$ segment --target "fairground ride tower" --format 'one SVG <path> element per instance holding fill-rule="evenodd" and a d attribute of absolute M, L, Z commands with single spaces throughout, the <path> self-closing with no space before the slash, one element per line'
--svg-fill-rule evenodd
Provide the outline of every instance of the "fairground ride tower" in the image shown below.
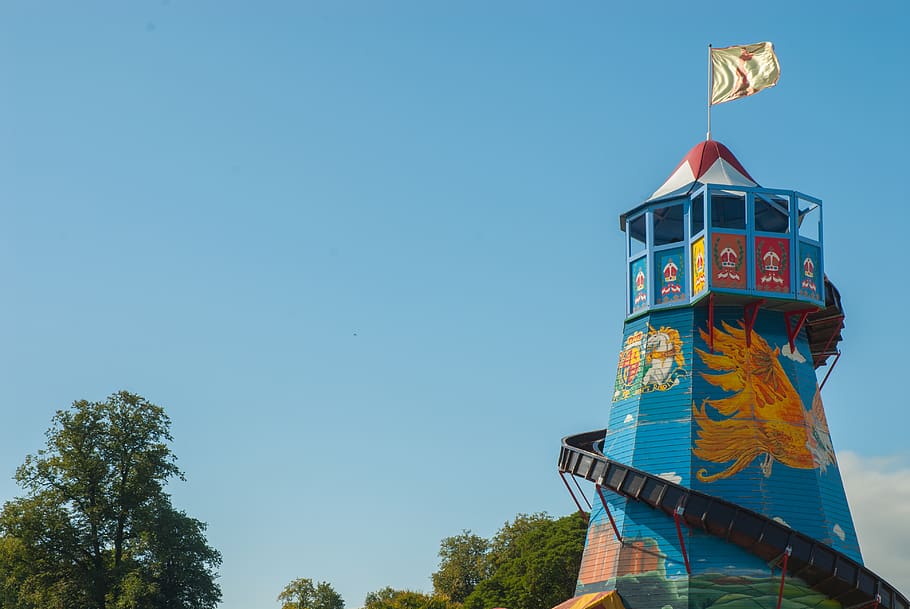
<path fill-rule="evenodd" d="M 652 197 L 619 218 L 626 237 L 626 318 L 607 429 L 564 438 L 558 466 L 571 493 L 570 475 L 593 482 L 589 528 L 575 595 L 560 608 L 621 607 L 628 609 L 786 609 L 874 607 L 908 609 L 908 599 L 864 566 L 824 413 L 815 368 L 835 362 L 844 317 L 838 293 L 824 274 L 821 200 L 794 191 L 761 187 L 726 147 L 711 139 L 695 146 Z"/>

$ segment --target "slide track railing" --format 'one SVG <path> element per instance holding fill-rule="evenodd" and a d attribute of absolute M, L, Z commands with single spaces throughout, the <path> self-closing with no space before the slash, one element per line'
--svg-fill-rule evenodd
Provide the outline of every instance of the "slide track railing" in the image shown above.
<path fill-rule="evenodd" d="M 606 429 L 563 438 L 558 467 L 561 473 L 577 476 L 628 499 L 643 503 L 666 514 L 670 519 L 675 516 L 691 528 L 716 536 L 736 545 L 770 563 L 785 568 L 784 576 L 798 577 L 814 589 L 841 603 L 846 608 L 910 609 L 907 598 L 880 577 L 844 554 L 777 521 L 727 501 L 682 486 L 607 458 L 598 448 L 605 437 Z"/>

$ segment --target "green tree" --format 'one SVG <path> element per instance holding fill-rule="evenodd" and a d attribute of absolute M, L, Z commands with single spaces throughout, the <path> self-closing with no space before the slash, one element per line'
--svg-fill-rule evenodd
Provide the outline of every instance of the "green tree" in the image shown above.
<path fill-rule="evenodd" d="M 583 515 L 575 514 L 555 520 L 545 514 L 517 515 L 513 522 L 507 522 L 490 543 L 490 549 L 487 555 L 489 576 L 482 580 L 464 602 L 464 609 L 489 609 L 493 607 L 507 607 L 511 609 L 548 609 L 573 596 L 584 545 L 587 523 Z"/>
<path fill-rule="evenodd" d="M 138 565 L 123 582 L 121 598 L 118 608 L 131 609 L 144 607 L 155 608 L 194 609 L 198 607 L 213 607 L 220 594 L 219 589 L 211 573 L 210 565 L 220 564 L 220 553 L 208 546 L 204 533 L 207 525 L 173 508 L 168 501 L 161 501 L 153 510 L 147 521 L 147 525 L 133 551 L 131 560 Z"/>
<path fill-rule="evenodd" d="M 282 609 L 344 609 L 344 601 L 329 583 L 325 582 L 314 583 L 310 578 L 299 578 L 290 582 L 278 596 L 278 601 L 282 603 Z"/>
<path fill-rule="evenodd" d="M 463 602 L 479 583 L 489 575 L 487 553 L 490 544 L 487 540 L 464 529 L 460 535 L 445 538 L 441 541 L 439 553 L 440 561 L 439 570 L 431 575 L 435 592 L 446 596 L 452 601 L 459 603 Z"/>
<path fill-rule="evenodd" d="M 28 455 L 15 477 L 27 495 L 6 503 L 0 513 L 0 598 L 4 609 L 84 607 L 88 609 L 141 609 L 163 607 L 178 609 L 212 609 L 222 596 L 215 580 L 221 554 L 207 545 L 204 535 L 205 525 L 174 509 L 164 489 L 170 479 L 183 477 L 168 446 L 170 421 L 163 409 L 132 393 L 118 392 L 103 402 L 76 401 L 70 409 L 58 411 L 47 434 L 46 447 L 35 455 Z"/>
<path fill-rule="evenodd" d="M 366 596 L 363 609 L 460 609 L 459 605 L 450 602 L 446 597 L 439 595 L 430 595 L 408 590 L 397 590 L 390 587 L 386 587 L 378 591 L 369 593 Z"/>

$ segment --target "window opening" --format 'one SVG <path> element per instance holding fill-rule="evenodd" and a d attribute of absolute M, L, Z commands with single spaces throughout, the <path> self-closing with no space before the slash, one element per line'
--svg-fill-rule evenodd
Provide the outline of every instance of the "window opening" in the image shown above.
<path fill-rule="evenodd" d="M 711 212 L 711 226 L 714 228 L 744 230 L 746 225 L 745 208 L 745 198 L 743 193 L 739 193 L 723 191 L 717 191 L 712 193 L 710 198 Z"/>
<path fill-rule="evenodd" d="M 679 242 L 683 241 L 685 235 L 684 214 L 684 206 L 681 202 L 680 204 L 654 209 L 652 213 L 654 225 L 654 245 L 656 246 Z"/>
<path fill-rule="evenodd" d="M 756 193 L 754 199 L 754 226 L 756 231 L 779 233 L 789 233 L 789 197 L 783 196 L 774 196 Z"/>
<path fill-rule="evenodd" d="M 645 250 L 647 246 L 646 233 L 646 216 L 643 214 L 628 222 L 629 255 L 633 256 Z"/>
<path fill-rule="evenodd" d="M 802 199 L 799 199 L 799 212 L 798 220 L 800 237 L 810 239 L 819 242 L 821 221 L 821 209 L 819 204 Z"/>
<path fill-rule="evenodd" d="M 692 199 L 690 208 L 691 228 L 691 236 L 696 234 L 704 229 L 704 192 Z"/>

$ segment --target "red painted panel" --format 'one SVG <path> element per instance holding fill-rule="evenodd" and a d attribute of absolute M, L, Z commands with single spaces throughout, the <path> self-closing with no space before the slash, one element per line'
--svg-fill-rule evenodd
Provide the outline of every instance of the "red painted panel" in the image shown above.
<path fill-rule="evenodd" d="M 713 286 L 723 288 L 746 289 L 747 285 L 746 276 L 746 260 L 745 239 L 743 235 L 719 233 L 714 233 L 712 241 L 711 281 Z"/>
<path fill-rule="evenodd" d="M 756 278 L 755 285 L 757 290 L 761 291 L 786 293 L 791 291 L 790 278 L 791 261 L 790 256 L 790 242 L 787 238 L 769 237 L 755 237 L 755 244 Z"/>

